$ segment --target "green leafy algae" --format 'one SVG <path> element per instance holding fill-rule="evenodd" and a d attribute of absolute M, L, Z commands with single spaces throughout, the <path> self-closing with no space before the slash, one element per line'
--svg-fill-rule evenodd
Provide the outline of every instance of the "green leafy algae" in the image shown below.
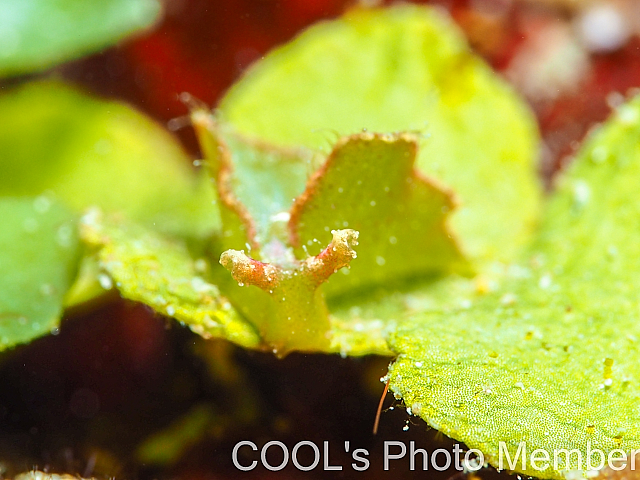
<path fill-rule="evenodd" d="M 240 289 L 219 278 L 218 283 L 226 294 L 259 329 L 264 340 L 280 355 L 291 350 L 320 351 L 381 352 L 379 326 L 344 323 L 332 323 L 323 297 L 334 292 L 345 296 L 352 290 L 379 284 L 389 285 L 409 276 L 430 276 L 466 269 L 467 265 L 445 225 L 445 219 L 453 204 L 451 193 L 421 176 L 413 169 L 419 142 L 412 134 L 384 135 L 365 133 L 342 138 L 300 193 L 304 173 L 313 159 L 302 150 L 285 161 L 285 153 L 264 143 L 257 144 L 233 134 L 206 111 L 196 108 L 192 116 L 220 201 L 223 234 L 221 263 L 231 272 Z M 358 236 L 345 227 L 353 227 L 366 238 L 361 253 L 350 250 Z M 353 274 L 343 268 L 358 256 Z M 267 176 L 263 169 L 274 164 L 297 168 L 273 168 Z M 333 233 L 333 241 L 327 248 L 323 240 Z M 269 198 L 264 195 L 267 190 L 277 192 Z M 343 254 L 338 253 L 342 245 L 349 245 Z M 250 248 L 248 254 L 237 249 Z M 289 197 L 298 192 L 295 202 Z"/>
<path fill-rule="evenodd" d="M 182 242 L 164 237 L 144 227 L 103 219 L 99 212 L 93 210 L 83 217 L 82 230 L 83 241 L 96 248 L 100 267 L 110 275 L 123 297 L 149 305 L 158 312 L 188 324 L 191 329 L 205 338 L 222 337 L 242 346 L 250 348 L 258 348 L 260 341 L 253 327 L 241 318 L 226 298 L 221 295 L 219 289 L 207 279 L 208 264 L 205 259 L 194 259 Z M 106 288 L 111 288 L 109 277 L 103 277 Z"/>
<path fill-rule="evenodd" d="M 446 225 L 449 211 L 454 208 L 453 194 L 413 170 L 419 143 L 414 134 L 382 134 L 364 133 L 341 139 L 335 146 L 324 164 L 310 181 L 303 195 L 298 198 L 292 210 L 289 224 L 291 243 L 298 248 L 298 253 L 316 254 L 318 250 L 318 239 L 331 230 L 348 227 L 359 231 L 363 239 L 358 249 L 358 259 L 353 268 L 326 285 L 325 292 L 346 295 L 350 289 L 366 287 L 377 284 L 391 285 L 401 278 L 467 271 L 468 266 Z"/>
<path fill-rule="evenodd" d="M 58 327 L 63 305 L 63 297 L 75 277 L 80 252 L 75 215 L 68 208 L 45 195 L 37 197 L 16 198 L 0 197 L 0 217 L 3 223 L 0 234 L 0 351 L 47 334 Z"/>
<path fill-rule="evenodd" d="M 46 188 L 76 209 L 95 203 L 108 211 L 120 211 L 126 219 L 115 221 L 85 215 L 82 237 L 93 250 L 104 288 L 113 281 L 124 297 L 146 303 L 160 313 L 177 318 L 205 337 L 222 337 L 248 348 L 272 349 L 281 356 L 293 350 L 398 356 L 388 373 L 392 390 L 415 415 L 449 436 L 481 450 L 489 462 L 498 467 L 501 441 L 513 460 L 521 441 L 529 450 L 591 449 L 640 449 L 640 419 L 637 362 L 640 244 L 637 237 L 640 208 L 635 180 L 640 176 L 640 98 L 620 107 L 613 119 L 591 138 L 568 173 L 561 178 L 538 227 L 539 192 L 533 165 L 537 137 L 529 111 L 485 65 L 471 54 L 458 31 L 441 14 L 424 7 L 400 6 L 387 9 L 355 9 L 343 18 L 313 27 L 257 64 L 227 95 L 216 118 L 199 108 L 191 114 L 218 198 L 219 222 L 213 209 L 214 194 L 160 198 L 153 189 L 127 203 L 105 192 L 70 187 L 93 178 L 78 162 L 63 172 L 79 172 L 76 183 L 64 183 L 55 163 L 24 182 L 30 159 L 65 130 L 50 130 L 43 142 L 22 143 L 7 171 L 13 181 L 3 185 L 3 195 L 36 195 Z M 574 462 L 540 470 L 517 463 L 514 470 L 544 478 L 563 478 L 579 466 Z M 221 234 L 209 245 L 207 259 L 193 254 L 179 237 L 204 237 L 219 225 Z M 199 180 L 171 169 L 181 191 L 198 191 Z M 61 159 L 91 157 L 87 145 L 66 149 Z M 343 135 L 325 156 L 328 131 Z M 130 185 L 140 186 L 140 174 L 134 173 Z M 13 145 L 8 134 L 0 145 Z M 177 202 L 174 210 L 161 202 Z"/>
<path fill-rule="evenodd" d="M 189 158 L 172 137 L 152 121 L 124 104 L 95 99 L 57 81 L 32 82 L 0 95 L 0 117 L 11 120 L 0 131 L 0 166 L 2 173 L 0 184 L 0 198 L 10 196 L 36 196 L 45 192 L 79 214 L 88 207 L 97 206 L 108 212 L 119 212 L 158 231 L 200 241 L 207 239 L 218 227 L 219 223 L 213 203 L 215 198 L 205 175 L 191 171 Z M 104 291 L 96 280 L 97 271 L 93 258 L 84 257 L 78 278 L 65 298 L 65 305 L 71 306 L 88 301 Z"/>
<path fill-rule="evenodd" d="M 124 213 L 130 218 L 163 232 L 188 237 L 205 237 L 217 228 L 212 192 L 207 184 L 191 170 L 188 157 L 173 137 L 151 120 L 122 103 L 97 99 L 58 82 L 49 81 L 26 84 L 0 95 L 0 117 L 12 120 L 0 129 L 0 164 L 3 174 L 0 184 L 0 196 L 38 195 L 46 190 L 78 212 L 92 206 L 98 206 L 105 211 Z"/>
<path fill-rule="evenodd" d="M 161 11 L 160 1 L 154 0 L 0 0 L 0 44 L 2 48 L 0 55 L 0 76 L 17 75 L 42 70 L 61 62 L 76 58 L 89 53 L 96 52 L 117 42 L 130 34 L 150 27 L 159 19 Z"/>
<path fill-rule="evenodd" d="M 627 451 L 640 448 L 640 388 L 638 384 L 637 356 L 640 327 L 637 319 L 640 279 L 640 239 L 637 226 L 640 215 L 640 198 L 637 194 L 637 181 L 640 176 L 640 97 L 620 107 L 611 120 L 589 140 L 568 172 L 562 176 L 545 212 L 539 235 L 513 275 L 499 289 L 456 312 L 417 313 L 403 321 L 389 339 L 390 347 L 400 355 L 388 372 L 392 389 L 416 415 L 420 415 L 434 428 L 481 451 L 494 466 L 499 464 L 499 442 L 504 442 L 513 460 L 520 442 L 526 442 L 529 453 L 540 447 L 552 454 L 555 449 L 579 449 L 585 459 L 588 446 L 608 452 L 617 448 Z M 570 464 L 549 465 L 543 472 L 518 463 L 516 470 L 542 478 L 561 478 L 578 467 L 575 455 Z"/>
<path fill-rule="evenodd" d="M 372 132 L 418 131 L 425 136 L 417 163 L 420 170 L 454 191 L 461 206 L 451 217 L 451 228 L 466 255 L 478 262 L 513 259 L 529 239 L 539 214 L 540 191 L 535 172 L 535 161 L 538 137 L 533 116 L 507 85 L 498 78 L 485 63 L 471 53 L 463 35 L 453 23 L 438 10 L 419 6 L 403 5 L 384 9 L 354 9 L 338 20 L 324 22 L 310 28 L 292 42 L 272 52 L 255 64 L 239 82 L 233 86 L 220 105 L 222 116 L 244 134 L 257 137 L 275 144 L 326 149 L 334 143 L 335 135 L 349 135 L 366 129 Z"/>

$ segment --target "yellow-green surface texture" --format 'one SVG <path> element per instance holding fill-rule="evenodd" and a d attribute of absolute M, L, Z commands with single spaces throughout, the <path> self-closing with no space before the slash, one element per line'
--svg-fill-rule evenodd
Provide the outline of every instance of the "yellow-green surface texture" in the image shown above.
<path fill-rule="evenodd" d="M 638 360 L 640 296 L 640 198 L 637 187 L 640 176 L 640 97 L 619 108 L 611 120 L 589 140 L 567 173 L 559 179 L 557 189 L 547 206 L 539 234 L 527 254 L 498 291 L 484 296 L 457 311 L 417 313 L 405 320 L 389 338 L 390 347 L 400 355 L 389 371 L 391 388 L 415 414 L 425 419 L 432 427 L 483 452 L 492 465 L 499 465 L 499 442 L 504 441 L 512 459 L 520 442 L 526 442 L 528 453 L 540 447 L 552 455 L 555 449 L 579 449 L 585 459 L 587 446 L 607 452 L 617 448 L 627 451 L 640 448 L 640 394 Z M 518 463 L 517 471 L 544 478 L 561 478 L 578 467 L 575 454 L 569 464 L 550 465 L 542 471 Z"/>
<path fill-rule="evenodd" d="M 303 145 L 328 151 L 338 135 L 349 135 L 366 129 L 371 132 L 415 131 L 424 135 L 417 167 L 456 192 L 460 207 L 451 218 L 451 226 L 465 253 L 478 262 L 512 259 L 527 241 L 538 217 L 540 194 L 535 169 L 538 136 L 532 114 L 505 83 L 480 59 L 472 54 L 461 32 L 441 11 L 422 6 L 403 5 L 385 9 L 354 8 L 342 18 L 313 26 L 292 42 L 272 52 L 250 69 L 244 77 L 232 87 L 220 105 L 221 115 L 242 133 L 281 145 Z"/>
<path fill-rule="evenodd" d="M 112 45 L 135 32 L 151 27 L 160 17 L 162 4 L 157 0 L 0 0 L 0 44 L 2 48 L 0 55 L 0 76 L 17 75 L 45 69 L 58 63 L 79 57 L 85 54 L 95 52 Z"/>
<path fill-rule="evenodd" d="M 387 287 L 412 277 L 429 277 L 470 270 L 445 223 L 454 205 L 453 194 L 420 174 L 413 166 L 420 146 L 416 135 L 360 133 L 340 139 L 320 167 L 310 177 L 305 187 L 300 181 L 314 159 L 299 149 L 297 155 L 282 151 L 263 142 L 257 143 L 237 136 L 205 111 L 195 110 L 192 116 L 220 201 L 223 251 L 220 262 L 230 271 L 237 284 L 218 274 L 217 283 L 225 294 L 260 331 L 264 341 L 280 354 L 291 350 L 348 352 L 354 354 L 388 352 L 380 339 L 388 315 L 373 323 L 350 322 L 352 315 L 334 323 L 324 301 L 324 296 L 347 296 L 354 291 L 378 285 Z M 341 261 L 334 255 L 347 237 L 349 245 Z M 331 234 L 334 241 L 327 246 Z"/>
<path fill-rule="evenodd" d="M 8 89 L 0 97 L 0 118 L 6 119 L 0 132 L 0 198 L 44 195 L 68 206 L 78 217 L 86 208 L 97 206 L 108 212 L 116 212 L 159 231 L 185 238 L 202 241 L 211 235 L 218 227 L 213 191 L 202 173 L 193 171 L 189 158 L 171 135 L 147 117 L 122 103 L 98 99 L 57 81 L 39 81 Z M 103 291 L 96 280 L 95 262 L 89 257 L 84 257 L 78 278 L 65 298 L 65 305 L 70 306 L 85 302 Z"/>
<path fill-rule="evenodd" d="M 105 288 L 111 288 L 111 278 L 123 297 L 149 305 L 158 313 L 172 317 L 188 325 L 192 330 L 206 338 L 222 337 L 245 347 L 257 347 L 260 341 L 253 327 L 242 319 L 227 299 L 221 295 L 219 289 L 207 279 L 209 267 L 205 259 L 194 259 L 182 242 L 163 237 L 146 228 L 103 218 L 99 212 L 92 211 L 83 216 L 81 232 L 83 240 L 90 246 L 96 249 L 100 268 L 110 276 L 104 274 L 102 283 Z"/>
<path fill-rule="evenodd" d="M 75 213 L 50 197 L 42 195 L 38 197 L 0 197 L 0 216 L 2 223 L 0 230 L 0 351 L 47 334 L 58 327 L 63 305 L 64 295 L 75 277 L 80 250 Z"/>
<path fill-rule="evenodd" d="M 59 82 L 45 81 L 30 83 L 7 91 L 0 96 L 0 118 L 9 119 L 0 130 L 0 196 L 38 195 L 46 190 L 78 212 L 90 206 L 98 206 L 106 211 L 122 213 L 157 230 L 183 236 L 201 237 L 210 234 L 216 227 L 215 209 L 210 205 L 214 198 L 210 188 L 191 170 L 188 157 L 174 138 L 149 118 L 120 102 L 100 100 Z"/>

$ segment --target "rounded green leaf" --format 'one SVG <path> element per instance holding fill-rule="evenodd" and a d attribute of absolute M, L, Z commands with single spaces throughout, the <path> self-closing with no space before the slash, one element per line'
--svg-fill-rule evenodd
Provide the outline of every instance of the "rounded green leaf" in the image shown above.
<path fill-rule="evenodd" d="M 415 414 L 446 434 L 484 452 L 486 460 L 499 467 L 501 448 L 514 460 L 521 442 L 525 442 L 528 454 L 539 448 L 553 456 L 555 450 L 577 450 L 585 460 L 588 450 L 600 449 L 606 454 L 617 448 L 627 451 L 640 449 L 640 394 L 638 358 L 640 294 L 640 198 L 637 186 L 640 180 L 640 97 L 619 108 L 615 114 L 586 144 L 567 173 L 559 180 L 557 190 L 549 202 L 538 238 L 520 264 L 509 267 L 509 276 L 495 293 L 477 297 L 455 311 L 418 312 L 401 323 L 389 337 L 390 347 L 400 356 L 389 372 L 392 389 Z M 586 463 L 578 464 L 576 453 L 568 463 L 551 464 L 540 470 L 522 462 L 522 454 L 514 467 L 501 466 L 541 478 L 565 478 L 570 470 L 588 470 Z"/>
<path fill-rule="evenodd" d="M 38 195 L 47 190 L 78 212 L 96 204 L 105 211 L 116 211 L 161 231 L 184 236 L 205 236 L 216 227 L 215 209 L 211 204 L 214 199 L 212 190 L 203 177 L 198 177 L 191 169 L 189 159 L 174 138 L 152 121 L 124 104 L 96 99 L 57 82 L 40 82 L 11 90 L 0 97 L 0 117 L 6 120 L 0 132 L 0 168 L 3 174 L 0 183 L 0 196 Z"/>
<path fill-rule="evenodd" d="M 0 230 L 0 350 L 25 342 L 49 333 L 57 327 L 62 308 L 64 295 L 74 279 L 80 252 L 75 213 L 45 195 L 31 198 L 0 198 L 0 216 L 2 223 Z"/>
<path fill-rule="evenodd" d="M 160 3 L 156 0 L 0 0 L 0 63 L 0 76 L 16 75 L 45 69 L 58 63 L 82 56 L 109 46 L 135 32 L 149 27 L 158 20 L 161 12 Z"/>
<path fill-rule="evenodd" d="M 183 242 L 163 236 L 154 231 L 137 225 L 104 220 L 98 211 L 91 211 L 82 218 L 82 238 L 88 244 L 96 248 L 99 267 L 110 275 L 101 274 L 103 287 L 110 288 L 115 284 L 123 297 L 146 304 L 161 314 L 173 317 L 186 324 L 195 332 L 206 338 L 221 337 L 248 348 L 259 348 L 260 340 L 253 326 L 244 320 L 208 277 L 209 267 L 206 260 L 193 258 Z"/>
<path fill-rule="evenodd" d="M 387 9 L 354 9 L 341 19 L 320 24 L 309 29 L 292 42 L 271 53 L 249 70 L 246 76 L 230 90 L 220 106 L 223 116 L 241 132 L 279 144 L 328 149 L 338 135 L 352 134 L 366 129 L 374 132 L 420 131 L 425 137 L 417 164 L 422 171 L 441 181 L 458 195 L 461 206 L 450 218 L 454 233 L 461 241 L 463 251 L 479 261 L 511 259 L 528 240 L 538 215 L 540 191 L 534 170 L 538 137 L 532 113 L 507 85 L 496 76 L 484 62 L 472 54 L 462 35 L 449 19 L 435 9 L 406 5 Z"/>

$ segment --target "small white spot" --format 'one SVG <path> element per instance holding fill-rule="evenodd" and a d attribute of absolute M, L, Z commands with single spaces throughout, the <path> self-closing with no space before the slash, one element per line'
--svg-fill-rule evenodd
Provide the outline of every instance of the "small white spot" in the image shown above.
<path fill-rule="evenodd" d="M 598 164 L 606 161 L 609 154 L 608 149 L 605 145 L 601 145 L 594 148 L 591 153 L 591 159 L 593 162 Z"/>
<path fill-rule="evenodd" d="M 639 113 L 637 109 L 627 104 L 621 106 L 617 109 L 618 119 L 625 125 L 631 126 L 637 124 L 639 120 Z"/>
<path fill-rule="evenodd" d="M 591 190 L 589 186 L 585 181 L 581 180 L 576 180 L 573 185 L 574 189 L 574 200 L 577 205 L 581 207 L 585 205 L 589 202 L 591 195 Z"/>
<path fill-rule="evenodd" d="M 501 304 L 507 306 L 512 305 L 516 303 L 517 299 L 516 295 L 512 293 L 507 293 L 502 296 L 500 300 Z"/>
<path fill-rule="evenodd" d="M 110 290 L 113 286 L 112 279 L 107 275 L 103 273 L 98 275 L 98 281 L 101 287 L 106 290 Z"/>
<path fill-rule="evenodd" d="M 50 208 L 51 204 L 51 199 L 44 195 L 40 195 L 34 199 L 33 205 L 34 209 L 37 213 L 43 214 L 47 212 Z"/>
<path fill-rule="evenodd" d="M 285 211 L 284 212 L 280 212 L 272 216 L 271 217 L 271 221 L 276 222 L 288 222 L 290 219 L 290 213 Z"/>
<path fill-rule="evenodd" d="M 376 259 L 376 263 L 380 266 L 384 266 L 386 262 L 385 258 L 380 256 L 377 256 Z"/>
<path fill-rule="evenodd" d="M 194 267 L 197 272 L 202 272 L 206 271 L 207 267 L 207 261 L 201 258 L 197 259 L 194 263 Z"/>
<path fill-rule="evenodd" d="M 547 274 L 545 274 L 540 278 L 539 283 L 539 287 L 544 290 L 549 288 L 550 287 L 552 283 L 552 279 L 551 275 Z"/>

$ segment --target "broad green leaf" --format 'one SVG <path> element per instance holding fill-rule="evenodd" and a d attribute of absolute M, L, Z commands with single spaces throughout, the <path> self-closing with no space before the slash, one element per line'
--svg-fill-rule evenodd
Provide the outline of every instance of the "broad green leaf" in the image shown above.
<path fill-rule="evenodd" d="M 70 210 L 49 197 L 43 195 L 38 197 L 0 198 L 0 217 L 3 223 L 0 229 L 0 351 L 49 333 L 57 327 L 62 310 L 63 298 L 75 275 L 80 251 L 76 230 L 76 217 Z"/>
<path fill-rule="evenodd" d="M 538 447 L 553 454 L 554 449 L 578 449 L 585 459 L 588 446 L 608 452 L 619 447 L 626 451 L 640 448 L 640 394 L 638 358 L 640 296 L 640 198 L 637 187 L 640 175 L 640 97 L 619 108 L 611 120 L 589 140 L 568 173 L 563 176 L 547 208 L 541 230 L 528 255 L 520 263 L 518 277 L 504 282 L 499 292 L 487 294 L 459 311 L 416 313 L 401 323 L 389 339 L 391 348 L 400 356 L 389 372 L 391 387 L 413 412 L 435 428 L 473 448 L 479 448 L 493 465 L 498 465 L 500 441 L 504 443 L 513 460 L 520 441 L 526 442 L 529 454 Z M 518 464 L 516 470 L 542 478 L 563 478 L 565 471 L 578 468 L 575 455 L 570 465 L 561 464 L 541 471 Z"/>
<path fill-rule="evenodd" d="M 417 164 L 422 171 L 453 190 L 460 202 L 460 207 L 451 217 L 451 227 L 464 252 L 479 262 L 513 259 L 529 239 L 538 216 L 540 191 L 535 173 L 535 161 L 538 137 L 533 116 L 507 85 L 493 74 L 489 67 L 471 53 L 461 33 L 440 11 L 425 7 L 404 5 L 386 9 L 353 9 L 343 18 L 313 26 L 292 42 L 272 52 L 248 71 L 244 78 L 231 89 L 220 105 L 222 116 L 244 134 L 282 145 L 303 145 L 326 150 L 337 134 L 346 135 L 366 130 L 376 132 L 419 131 L 425 134 Z"/>
<path fill-rule="evenodd" d="M 0 117 L 9 120 L 0 132 L 0 167 L 3 173 L 0 183 L 0 196 L 40 195 L 43 191 L 53 195 L 79 213 L 88 207 L 96 205 L 107 211 L 119 212 L 156 230 L 185 238 L 206 239 L 218 226 L 213 193 L 206 176 L 192 171 L 187 156 L 168 133 L 138 112 L 118 102 L 98 100 L 57 82 L 38 82 L 11 90 L 0 96 Z M 95 260 L 84 258 L 78 279 L 64 301 L 69 306 L 87 301 L 103 291 L 96 280 Z"/>
<path fill-rule="evenodd" d="M 206 338 L 221 337 L 248 348 L 258 348 L 260 340 L 252 326 L 241 318 L 226 298 L 221 295 L 219 289 L 208 280 L 208 264 L 204 258 L 193 258 L 182 242 L 164 237 L 146 228 L 103 219 L 101 214 L 93 210 L 83 217 L 82 230 L 82 239 L 96 249 L 101 268 L 109 274 L 103 282 L 107 288 L 112 278 L 123 297 L 147 304 L 161 314 L 173 317 L 186 324 L 195 332 Z"/>
<path fill-rule="evenodd" d="M 179 145 L 168 133 L 143 115 L 118 102 L 98 100 L 57 82 L 40 82 L 13 89 L 0 96 L 0 118 L 6 119 L 0 133 L 0 167 L 3 173 L 0 182 L 0 196 L 38 195 L 46 190 L 79 212 L 94 204 L 106 211 L 116 211 L 163 232 L 189 237 L 203 237 L 216 228 L 215 210 L 210 204 L 215 199 L 205 179 L 197 176 L 191 171 L 188 158 Z"/>
<path fill-rule="evenodd" d="M 132 33 L 148 28 L 158 20 L 161 12 L 160 1 L 151 0 L 0 0 L 0 46 L 0 76 L 15 75 L 42 70 L 59 63 L 97 51 L 114 44 Z"/>

